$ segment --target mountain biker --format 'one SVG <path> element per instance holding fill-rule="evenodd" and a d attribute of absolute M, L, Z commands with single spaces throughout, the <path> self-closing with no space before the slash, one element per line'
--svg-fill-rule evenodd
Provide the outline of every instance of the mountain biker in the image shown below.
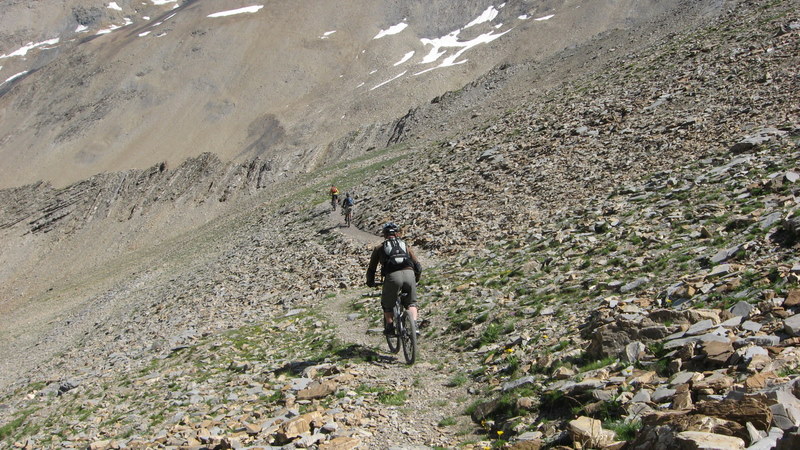
<path fill-rule="evenodd" d="M 351 197 L 350 193 L 346 193 L 344 200 L 342 202 L 342 214 L 345 215 L 352 209 L 355 203 L 354 199 Z"/>
<path fill-rule="evenodd" d="M 336 207 L 337 202 L 338 204 L 339 191 L 337 187 L 333 185 L 331 185 L 329 192 L 331 196 L 331 203 L 333 207 L 334 211 Z"/>
<path fill-rule="evenodd" d="M 402 240 L 398 237 L 399 228 L 394 222 L 387 222 L 382 229 L 384 242 L 373 250 L 367 272 L 367 286 L 376 287 L 375 276 L 378 264 L 381 263 L 381 273 L 384 279 L 381 297 L 381 303 L 384 314 L 384 334 L 394 334 L 394 328 L 392 311 L 397 298 L 401 293 L 408 293 L 402 299 L 403 305 L 408 311 L 412 320 L 417 320 L 416 292 L 416 284 L 421 274 L 421 267 L 412 249 Z"/>

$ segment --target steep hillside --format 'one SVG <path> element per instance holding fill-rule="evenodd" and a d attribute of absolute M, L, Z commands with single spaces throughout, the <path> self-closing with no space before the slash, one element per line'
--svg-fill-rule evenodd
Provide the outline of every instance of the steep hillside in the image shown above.
<path fill-rule="evenodd" d="M 609 32 L 540 61 L 512 61 L 382 127 L 394 144 L 278 182 L 267 175 L 275 165 L 268 158 L 229 163 L 207 154 L 178 165 L 103 174 L 58 190 L 45 183 L 2 191 L 3 294 L 0 357 L 0 441 L 16 448 L 409 448 L 794 448 L 798 444 L 800 339 L 800 216 L 799 9 L 796 0 L 691 4 L 682 32 L 665 33 L 680 17 Z M 423 259 L 421 358 L 410 368 L 385 349 L 374 291 L 361 287 L 373 234 L 387 219 L 398 222 Z M 357 196 L 356 230 L 343 228 L 324 197 L 330 183 Z"/>
<path fill-rule="evenodd" d="M 61 187 L 101 172 L 142 169 L 165 161 L 172 167 L 208 151 L 227 161 L 260 157 L 273 163 L 269 175 L 272 180 L 361 154 L 368 148 L 385 146 L 392 132 L 381 125 L 449 90 L 458 89 L 501 62 L 542 58 L 610 29 L 630 26 L 680 6 L 681 1 L 603 1 L 586 3 L 567 1 L 461 1 L 455 9 L 449 1 L 320 1 L 263 3 L 238 1 L 135 1 L 100 2 L 87 0 L 22 2 L 6 0 L 0 3 L 0 27 L 4 34 L 0 44 L 0 155 L 5 163 L 0 167 L 0 187 L 13 187 L 45 180 Z"/>

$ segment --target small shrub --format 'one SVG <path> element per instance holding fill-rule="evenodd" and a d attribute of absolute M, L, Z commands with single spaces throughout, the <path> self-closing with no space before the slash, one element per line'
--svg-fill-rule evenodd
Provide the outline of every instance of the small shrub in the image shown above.
<path fill-rule="evenodd" d="M 670 374 L 669 367 L 669 362 L 666 358 L 661 358 L 654 364 L 653 369 L 659 376 L 667 376 Z"/>
<path fill-rule="evenodd" d="M 551 348 L 551 352 L 556 352 L 560 351 L 564 349 L 570 345 L 570 341 L 568 340 L 563 340 Z"/>
<path fill-rule="evenodd" d="M 448 416 L 439 421 L 438 426 L 441 427 L 451 426 L 457 424 L 456 419 L 451 416 Z"/>
<path fill-rule="evenodd" d="M 501 333 L 502 327 L 499 323 L 493 322 L 488 325 L 484 330 L 479 339 L 477 347 L 496 342 L 499 337 Z"/>
<path fill-rule="evenodd" d="M 605 423 L 604 427 L 616 433 L 616 439 L 623 441 L 630 441 L 634 439 L 637 433 L 642 427 L 641 421 L 627 422 L 629 423 L 621 422 L 613 422 Z"/>

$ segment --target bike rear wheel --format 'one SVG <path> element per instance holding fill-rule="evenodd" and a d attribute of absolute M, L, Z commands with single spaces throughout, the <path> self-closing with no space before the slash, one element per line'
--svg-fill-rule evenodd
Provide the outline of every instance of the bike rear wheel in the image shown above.
<path fill-rule="evenodd" d="M 401 318 L 402 324 L 400 337 L 402 344 L 404 356 L 407 364 L 411 365 L 415 362 L 418 353 L 417 348 L 417 331 L 415 322 L 406 311 Z"/>

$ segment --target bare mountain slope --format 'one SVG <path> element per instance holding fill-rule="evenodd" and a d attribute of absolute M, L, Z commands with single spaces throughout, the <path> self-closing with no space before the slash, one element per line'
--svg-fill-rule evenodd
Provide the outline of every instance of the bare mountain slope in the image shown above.
<path fill-rule="evenodd" d="M 638 23 L 676 7 L 679 1 L 568 2 L 558 1 L 493 3 L 489 1 L 452 2 L 440 1 L 377 2 L 325 1 L 259 3 L 195 1 L 151 2 L 2 2 L 2 23 L 0 86 L 0 153 L 4 162 L 0 171 L 0 186 L 10 187 L 42 180 L 61 186 L 101 172 L 143 168 L 165 161 L 172 167 L 204 152 L 216 153 L 223 160 L 257 156 L 275 161 L 272 177 L 309 170 L 333 159 L 363 153 L 365 147 L 386 145 L 390 129 L 377 134 L 372 142 L 359 142 L 343 150 L 331 144 L 368 125 L 385 123 L 447 91 L 457 89 L 501 62 L 540 59 L 605 31 Z M 211 16 L 226 12 L 238 12 L 220 17 Z"/>

